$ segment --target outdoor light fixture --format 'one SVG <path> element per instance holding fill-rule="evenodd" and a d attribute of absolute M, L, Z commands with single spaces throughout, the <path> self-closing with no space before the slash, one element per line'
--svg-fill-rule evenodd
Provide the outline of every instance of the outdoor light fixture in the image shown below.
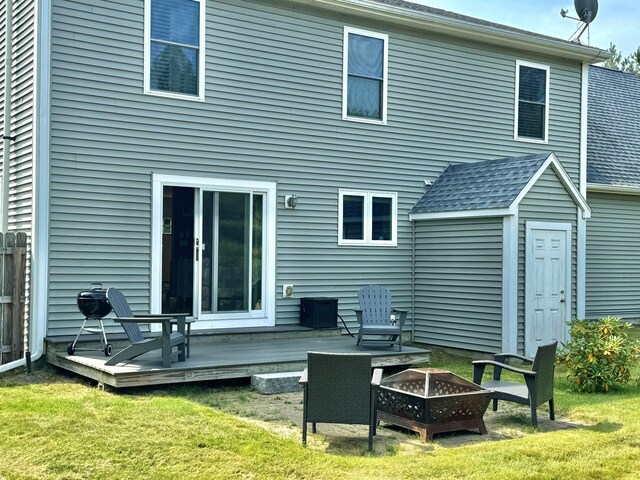
<path fill-rule="evenodd" d="M 291 209 L 295 208 L 298 202 L 298 197 L 294 194 L 290 195 L 286 195 L 285 198 L 285 208 Z"/>

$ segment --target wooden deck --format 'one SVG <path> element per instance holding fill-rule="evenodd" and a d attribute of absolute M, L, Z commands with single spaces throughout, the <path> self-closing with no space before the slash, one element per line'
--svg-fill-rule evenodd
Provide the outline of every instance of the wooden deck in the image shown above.
<path fill-rule="evenodd" d="M 170 368 L 161 368 L 160 350 L 144 354 L 128 363 L 115 366 L 105 366 L 106 357 L 99 351 L 79 351 L 71 357 L 66 351 L 68 339 L 47 339 L 47 361 L 56 366 L 94 380 L 103 385 L 119 388 L 249 377 L 254 374 L 296 371 L 302 370 L 306 365 L 307 351 L 346 353 L 366 352 L 373 356 L 373 366 L 381 367 L 410 365 L 429 361 L 429 351 L 404 345 L 402 352 L 386 347 L 369 347 L 361 351 L 355 344 L 355 339 L 345 335 L 299 336 L 289 334 L 280 339 L 277 334 L 262 338 L 254 332 L 231 340 L 227 337 L 224 341 L 216 340 L 215 335 L 201 335 L 192 340 L 191 355 L 185 362 L 173 362 Z M 112 342 L 116 351 L 123 345 Z"/>

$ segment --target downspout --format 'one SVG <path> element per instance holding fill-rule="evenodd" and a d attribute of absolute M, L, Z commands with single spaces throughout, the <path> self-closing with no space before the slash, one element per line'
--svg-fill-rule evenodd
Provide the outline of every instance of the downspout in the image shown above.
<path fill-rule="evenodd" d="M 8 219 L 10 160 L 10 141 L 12 140 L 11 133 L 12 67 L 12 42 L 13 0 L 6 0 L 5 44 L 5 76 L 4 99 L 3 151 L 2 180 L 2 214 L 0 220 L 0 232 L 6 233 L 8 228 Z"/>
<path fill-rule="evenodd" d="M 33 132 L 32 203 L 33 207 L 31 231 L 31 269 L 29 346 L 24 358 L 1 366 L 0 373 L 25 365 L 29 368 L 32 361 L 38 360 L 44 354 L 44 340 L 46 329 L 48 258 L 48 224 L 49 214 L 48 210 L 49 186 L 49 148 L 50 82 L 50 52 L 51 6 L 49 0 L 38 0 L 35 5 L 34 72 L 33 79 L 34 83 Z M 7 0 L 7 9 L 12 6 L 13 0 Z"/>

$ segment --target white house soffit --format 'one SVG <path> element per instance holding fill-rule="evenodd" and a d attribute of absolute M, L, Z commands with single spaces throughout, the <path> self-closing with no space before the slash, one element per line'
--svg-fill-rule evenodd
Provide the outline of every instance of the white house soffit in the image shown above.
<path fill-rule="evenodd" d="M 423 220 L 454 219 L 472 218 L 495 217 L 515 215 L 517 213 L 517 209 L 510 208 L 488 209 L 480 209 L 457 211 L 451 211 L 409 214 L 410 221 Z"/>
<path fill-rule="evenodd" d="M 587 187 L 588 192 L 614 193 L 617 194 L 640 195 L 640 187 L 634 186 L 617 185 L 597 184 L 588 184 Z"/>
<path fill-rule="evenodd" d="M 516 208 L 548 168 L 551 167 L 559 178 L 562 184 L 573 200 L 583 213 L 583 218 L 590 218 L 591 214 L 591 210 L 586 201 L 579 191 L 558 160 L 554 153 L 551 153 L 547 159 L 532 177 L 527 184 L 513 202 L 510 207 L 511 209 Z"/>
<path fill-rule="evenodd" d="M 429 12 L 409 9 L 395 5 L 381 3 L 369 0 L 290 0 L 295 3 L 311 5 L 345 13 L 401 24 L 405 26 L 501 46 L 526 49 L 528 51 L 570 59 L 579 60 L 589 64 L 599 63 L 609 58 L 610 54 L 604 50 L 579 44 L 573 44 L 564 40 L 535 34 L 521 30 L 513 30 L 508 27 L 502 28 L 488 24 L 477 24 L 458 18 L 449 18 Z"/>

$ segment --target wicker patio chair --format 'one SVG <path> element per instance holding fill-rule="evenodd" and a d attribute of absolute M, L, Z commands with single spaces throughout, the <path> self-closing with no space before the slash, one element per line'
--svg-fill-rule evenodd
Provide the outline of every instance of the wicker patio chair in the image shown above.
<path fill-rule="evenodd" d="M 166 314 L 134 315 L 129 306 L 124 294 L 115 288 L 108 288 L 107 293 L 107 299 L 117 317 L 115 321 L 120 322 L 131 343 L 131 344 L 110 358 L 104 365 L 112 366 L 124 361 L 130 360 L 150 351 L 162 349 L 162 357 L 163 367 L 168 368 L 171 364 L 172 347 L 178 347 L 178 361 L 185 361 L 185 314 Z M 144 338 L 138 323 L 162 323 L 162 336 L 155 338 Z M 177 332 L 172 332 L 171 321 L 177 323 Z"/>
<path fill-rule="evenodd" d="M 360 326 L 357 339 L 357 344 L 362 349 L 363 344 L 385 344 L 392 346 L 397 342 L 399 351 L 402 351 L 402 329 L 406 320 L 407 311 L 392 308 L 391 291 L 383 286 L 377 285 L 368 285 L 358 290 L 358 296 L 360 308 L 355 310 L 357 320 Z M 391 313 L 395 314 L 395 319 L 391 318 Z"/>
<path fill-rule="evenodd" d="M 312 421 L 312 432 L 316 433 L 316 423 L 336 423 L 369 425 L 368 449 L 373 450 L 373 437 L 376 433 L 376 413 L 375 402 L 382 375 L 382 369 L 376 369 L 371 373 L 371 356 L 367 354 L 341 354 L 308 352 L 308 364 L 300 380 L 303 390 L 303 411 L 302 442 L 306 445 L 307 435 L 307 423 Z"/>
<path fill-rule="evenodd" d="M 503 353 L 494 355 L 494 360 L 483 360 L 473 361 L 474 375 L 473 382 L 493 392 L 493 410 L 497 411 L 498 401 L 503 400 L 531 406 L 531 425 L 537 427 L 537 407 L 548 401 L 551 420 L 555 420 L 553 391 L 554 383 L 554 375 L 557 341 L 548 344 L 539 346 L 534 359 L 515 354 Z M 501 380 L 502 369 L 524 375 L 525 384 Z M 531 370 L 518 368 L 504 363 L 510 358 L 515 358 L 531 365 Z M 493 380 L 485 383 L 481 383 L 486 365 L 493 365 Z"/>

